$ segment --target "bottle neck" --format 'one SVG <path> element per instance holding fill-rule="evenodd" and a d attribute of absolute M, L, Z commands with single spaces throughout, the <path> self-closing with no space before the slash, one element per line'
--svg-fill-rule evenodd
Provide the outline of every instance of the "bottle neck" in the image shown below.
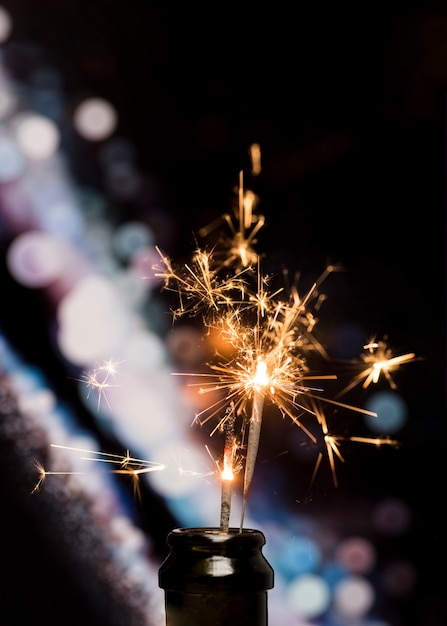
<path fill-rule="evenodd" d="M 168 535 L 167 542 L 170 549 L 169 555 L 162 564 L 159 571 L 159 586 L 165 590 L 166 626 L 267 626 L 267 590 L 273 587 L 273 571 L 262 553 L 265 537 L 260 531 L 249 529 L 230 529 L 225 533 L 216 528 L 188 528 L 174 530 Z"/>

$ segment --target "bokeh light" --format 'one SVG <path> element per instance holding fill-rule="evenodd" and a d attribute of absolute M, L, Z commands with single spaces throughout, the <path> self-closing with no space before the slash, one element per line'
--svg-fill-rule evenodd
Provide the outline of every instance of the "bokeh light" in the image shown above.
<path fill-rule="evenodd" d="M 306 574 L 296 578 L 288 585 L 287 594 L 288 601 L 292 612 L 297 616 L 311 619 L 322 615 L 328 608 L 331 600 L 331 596 L 329 588 L 326 582 L 318 574 Z"/>
<path fill-rule="evenodd" d="M 383 435 L 395 433 L 402 429 L 406 422 L 408 413 L 406 404 L 401 396 L 393 391 L 381 391 L 370 394 L 372 395 L 365 401 L 365 408 L 377 414 L 377 417 L 366 415 L 365 420 L 370 429 L 374 432 Z"/>
<path fill-rule="evenodd" d="M 15 120 L 16 132 L 17 141 L 24 155 L 31 160 L 40 161 L 48 159 L 54 155 L 59 147 L 60 141 L 60 133 L 58 128 L 55 123 L 48 118 L 34 113 L 24 113 L 17 116 Z"/>
<path fill-rule="evenodd" d="M 16 237 L 10 246 L 7 253 L 7 263 L 10 274 L 21 284 L 33 288 L 40 288 L 47 287 L 59 277 L 63 272 L 67 257 L 67 251 L 63 242 L 58 238 L 52 235 L 38 231 L 28 231 Z"/>
<path fill-rule="evenodd" d="M 98 98 L 88 98 L 81 102 L 76 108 L 73 114 L 73 124 L 78 133 L 85 139 L 91 141 L 101 141 L 107 138 L 113 134 L 116 128 L 118 121 L 118 116 L 116 110 L 112 104 L 105 99 L 97 97 Z"/>
<path fill-rule="evenodd" d="M 339 615 L 348 620 L 356 620 L 367 614 L 371 609 L 375 600 L 375 592 L 370 582 L 366 579 L 360 576 L 351 576 L 342 580 L 335 586 L 334 593 L 334 605 Z"/>
<path fill-rule="evenodd" d="M 412 516 L 410 508 L 402 499 L 390 497 L 379 501 L 375 506 L 372 515 L 372 524 L 381 534 L 393 536 L 403 534 L 409 527 L 412 520 Z"/>
<path fill-rule="evenodd" d="M 376 562 L 376 552 L 374 547 L 370 541 L 362 537 L 350 537 L 341 541 L 337 547 L 335 556 L 337 561 L 349 572 L 360 574 L 366 574 L 372 570 Z"/>
<path fill-rule="evenodd" d="M 413 591 L 418 579 L 417 571 L 414 565 L 408 561 L 403 559 L 397 559 L 388 563 L 384 569 L 382 577 L 382 584 L 387 593 L 398 598 L 409 596 Z"/>
<path fill-rule="evenodd" d="M 8 10 L 4 7 L 0 5 L 0 44 L 5 43 L 9 39 L 13 27 L 13 23 L 11 15 Z"/>
<path fill-rule="evenodd" d="M 126 304 L 120 297 L 112 282 L 100 276 L 91 275 L 81 279 L 60 303 L 57 314 L 59 326 L 58 333 L 58 344 L 65 357 L 74 363 L 83 365 L 107 358 L 118 351 L 129 335 L 130 325 Z"/>
<path fill-rule="evenodd" d="M 154 244 L 154 235 L 150 228 L 142 222 L 138 221 L 128 221 L 117 228 L 113 236 L 113 249 L 123 261 L 129 261 L 142 250 Z"/>
<path fill-rule="evenodd" d="M 322 556 L 319 546 L 310 537 L 288 536 L 283 547 L 277 557 L 280 564 L 282 575 L 292 578 L 304 574 L 315 572 L 320 564 Z"/>

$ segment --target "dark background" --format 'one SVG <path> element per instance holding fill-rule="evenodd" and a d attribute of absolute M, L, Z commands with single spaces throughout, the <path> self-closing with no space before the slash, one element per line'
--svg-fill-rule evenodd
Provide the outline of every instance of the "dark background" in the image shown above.
<path fill-rule="evenodd" d="M 388 334 L 401 353 L 413 351 L 425 360 L 408 366 L 402 376 L 402 391 L 411 409 L 411 419 L 403 434 L 404 444 L 394 460 L 373 467 L 362 460 L 361 471 L 347 472 L 347 490 L 354 495 L 365 490 L 369 476 L 383 470 L 385 479 L 412 504 L 417 522 L 412 548 L 423 572 L 445 568 L 444 514 L 445 378 L 445 92 L 447 84 L 447 12 L 442 4 L 414 2 L 400 8 L 368 11 L 342 7 L 312 9 L 285 3 L 242 5 L 140 2 L 19 0 L 1 3 L 13 16 L 14 30 L 2 54 L 16 77 L 25 82 L 35 68 L 36 57 L 25 52 L 38 49 L 38 60 L 60 69 L 66 100 L 72 108 L 85 95 L 100 95 L 113 102 L 119 113 L 119 133 L 133 142 L 141 171 L 145 172 L 151 200 L 115 203 L 114 220 L 147 219 L 172 257 L 188 256 L 194 244 L 193 232 L 226 211 L 240 169 L 247 169 L 249 144 L 261 143 L 263 172 L 253 182 L 267 220 L 258 244 L 266 254 L 267 271 L 285 263 L 291 269 L 320 272 L 328 262 L 341 262 L 350 270 L 344 283 L 343 316 L 361 320 L 372 333 Z M 51 625 L 51 601 L 37 600 L 36 579 L 47 576 L 46 588 L 58 589 L 58 576 L 49 580 L 37 539 L 21 517 L 16 518 L 5 475 L 5 543 L 22 545 L 20 574 L 36 610 L 33 623 Z M 61 379 L 50 349 L 42 350 L 46 338 L 43 318 L 40 338 L 24 327 L 15 335 L 13 321 L 19 308 L 33 297 L 1 278 L 11 291 L 7 306 L 2 298 L 0 321 L 19 349 L 45 369 L 71 401 L 77 402 Z M 73 173 L 81 183 L 103 187 L 96 146 L 74 139 L 66 146 Z M 428 576 L 421 605 L 433 605 L 423 626 L 441 625 L 440 582 Z M 167 209 L 163 220 L 153 206 L 158 203 Z M 171 522 L 168 518 L 158 531 L 161 537 Z M 83 624 L 91 624 L 82 611 Z"/>

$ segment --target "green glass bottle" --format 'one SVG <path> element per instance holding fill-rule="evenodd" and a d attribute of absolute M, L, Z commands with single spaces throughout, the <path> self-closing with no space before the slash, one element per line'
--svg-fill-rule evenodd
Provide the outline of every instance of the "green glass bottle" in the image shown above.
<path fill-rule="evenodd" d="M 267 590 L 273 588 L 274 572 L 262 553 L 262 547 L 265 543 L 265 536 L 259 530 L 230 528 L 226 533 L 217 528 L 178 528 L 169 533 L 167 540 L 170 551 L 159 570 L 159 585 L 165 592 L 166 626 L 268 626 Z"/>

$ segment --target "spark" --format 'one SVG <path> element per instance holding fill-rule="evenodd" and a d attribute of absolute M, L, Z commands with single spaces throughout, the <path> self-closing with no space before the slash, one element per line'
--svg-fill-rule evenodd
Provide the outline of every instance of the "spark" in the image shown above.
<path fill-rule="evenodd" d="M 340 451 L 340 442 L 352 442 L 363 443 L 377 446 L 388 445 L 394 447 L 399 447 L 400 443 L 387 437 L 382 438 L 353 436 L 339 436 L 330 434 L 325 413 L 317 403 L 314 403 L 314 411 L 321 428 L 326 454 L 328 461 L 334 486 L 338 488 L 338 480 L 336 470 L 336 459 L 343 463 L 346 462 Z M 311 479 L 311 485 L 313 484 L 319 469 L 323 455 L 323 453 L 319 452 Z"/>
<path fill-rule="evenodd" d="M 154 471 L 159 471 L 165 468 L 165 465 L 156 462 L 152 462 L 144 459 L 139 459 L 131 456 L 128 449 L 124 455 L 74 447 L 51 443 L 51 447 L 56 448 L 74 451 L 87 454 L 90 456 L 81 456 L 81 459 L 96 462 L 111 463 L 109 464 L 120 465 L 120 470 L 114 470 L 123 473 L 123 471 L 136 472 L 140 474 L 146 473 Z"/>
<path fill-rule="evenodd" d="M 239 173 L 238 201 L 233 210 L 233 215 L 226 213 L 222 216 L 207 226 L 199 229 L 199 236 L 206 237 L 223 223 L 228 226 L 230 235 L 221 235 L 219 241 L 217 270 L 233 266 L 243 270 L 256 265 L 259 261 L 259 256 L 254 247 L 257 242 L 257 236 L 265 223 L 265 216 L 254 213 L 259 199 L 251 190 L 244 190 L 243 181 L 243 171 Z"/>
<path fill-rule="evenodd" d="M 385 445 L 389 445 L 393 447 L 399 447 L 401 443 L 397 440 L 393 440 L 387 437 L 379 438 L 366 437 L 354 436 L 349 437 L 344 439 L 349 441 L 370 444 L 374 445 L 378 447 Z"/>
<path fill-rule="evenodd" d="M 250 156 L 252 165 L 251 168 L 251 172 L 253 176 L 258 176 L 261 172 L 261 151 L 259 143 L 253 143 L 250 147 Z"/>
<path fill-rule="evenodd" d="M 39 492 L 41 489 L 42 485 L 48 475 L 77 475 L 84 474 L 84 472 L 60 471 L 51 471 L 45 470 L 44 466 L 37 460 L 35 460 L 35 466 L 37 470 L 39 475 L 39 479 L 33 489 L 31 493 L 33 494 Z"/>
<path fill-rule="evenodd" d="M 363 347 L 366 352 L 361 355 L 362 362 L 368 365 L 359 374 L 354 377 L 350 383 L 339 392 L 339 396 L 345 393 L 361 383 L 364 390 L 372 384 L 377 384 L 382 376 L 386 379 L 391 389 L 397 390 L 397 384 L 390 373 L 398 369 L 404 364 L 418 360 L 415 353 L 409 353 L 397 356 L 394 356 L 392 350 L 384 340 L 378 341 L 372 340 Z"/>
<path fill-rule="evenodd" d="M 109 381 L 117 375 L 118 371 L 117 367 L 120 362 L 111 358 L 106 360 L 105 360 L 98 366 L 90 370 L 85 371 L 82 376 L 80 382 L 84 382 L 87 386 L 88 390 L 87 398 L 89 397 L 90 391 L 94 390 L 98 395 L 98 400 L 97 409 L 99 413 L 101 401 L 104 398 L 110 409 L 106 394 L 106 389 L 116 386 Z"/>
<path fill-rule="evenodd" d="M 205 309 L 218 313 L 220 307 L 230 306 L 234 301 L 234 294 L 239 292 L 240 298 L 244 298 L 245 288 L 244 275 L 247 269 L 227 278 L 220 277 L 213 265 L 213 253 L 198 248 L 193 256 L 191 264 L 185 264 L 181 270 L 175 269 L 168 257 L 163 254 L 160 249 L 156 248 L 161 258 L 163 267 L 154 266 L 155 276 L 163 279 L 165 289 L 173 291 L 179 296 L 180 303 L 177 309 L 172 310 L 174 319 L 188 314 L 193 315 Z"/>
<path fill-rule="evenodd" d="M 109 473 L 127 475 L 132 477 L 135 495 L 140 496 L 139 485 L 139 480 L 142 474 L 165 469 L 165 465 L 158 463 L 132 457 L 127 449 L 125 455 L 116 454 L 74 447 L 51 443 L 51 447 L 84 454 L 88 454 L 88 456 L 80 456 L 81 460 L 118 465 L 118 468 L 109 470 Z M 32 492 L 33 493 L 38 492 L 41 488 L 43 481 L 50 475 L 81 475 L 86 473 L 66 470 L 67 471 L 53 471 L 45 470 L 40 462 L 36 460 L 36 467 L 39 473 L 40 477 Z"/>
<path fill-rule="evenodd" d="M 338 483 L 335 465 L 335 456 L 343 463 L 344 459 L 339 449 L 337 438 L 329 434 L 327 422 L 325 414 L 317 404 L 314 404 L 315 414 L 322 429 L 324 443 L 333 481 L 335 487 L 338 487 Z M 317 459 L 311 482 L 312 485 L 317 474 L 322 456 L 321 452 Z"/>

